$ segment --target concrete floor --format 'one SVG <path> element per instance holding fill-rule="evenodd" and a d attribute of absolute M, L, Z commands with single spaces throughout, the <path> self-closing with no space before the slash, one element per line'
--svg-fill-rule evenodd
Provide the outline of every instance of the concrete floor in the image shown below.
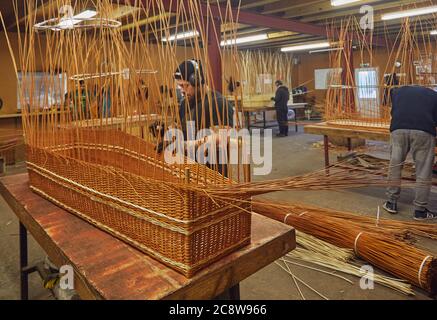
<path fill-rule="evenodd" d="M 323 149 L 314 147 L 313 144 L 321 141 L 322 137 L 303 134 L 301 127 L 299 133 L 294 133 L 291 127 L 289 138 L 274 138 L 273 149 L 273 172 L 268 176 L 255 179 L 268 179 L 299 175 L 323 168 Z M 364 188 L 359 190 L 350 191 L 284 192 L 269 194 L 269 198 L 292 202 L 296 202 L 370 215 L 375 215 L 377 207 L 384 202 L 384 190 L 380 188 Z M 399 300 L 406 299 L 430 299 L 425 293 L 418 289 L 415 297 L 409 297 L 376 284 L 374 290 L 362 290 L 359 286 L 359 278 L 345 275 L 355 283 L 352 285 L 340 279 L 300 267 L 292 267 L 292 271 L 304 281 L 330 299 L 362 299 L 366 300 L 381 299 Z M 0 196 L 0 299 L 19 299 L 18 249 L 18 223 L 16 218 L 2 198 Z M 290 276 L 276 265 L 272 264 L 250 277 L 241 283 L 241 299 L 250 299 L 299 300 L 300 296 Z M 412 208 L 411 204 L 414 194 L 412 190 L 403 190 L 400 206 L 400 214 L 395 218 L 409 220 L 412 216 Z M 43 289 L 38 276 L 34 274 L 30 278 L 29 290 L 31 299 L 53 299 L 49 292 Z M 44 253 L 30 235 L 29 240 L 29 261 L 33 262 L 44 258 Z M 371 143 L 371 153 L 388 157 L 387 146 L 380 143 Z M 437 254 L 437 242 L 420 239 L 418 245 L 428 249 Z M 315 294 L 301 285 L 302 291 L 307 299 L 321 299 Z M 433 190 L 430 203 L 436 208 L 437 204 L 437 190 Z M 8 169 L 8 173 L 22 172 L 25 168 L 21 165 Z M 331 159 L 335 159 L 339 152 L 334 150 L 331 154 Z M 383 211 L 384 218 L 390 216 Z"/>

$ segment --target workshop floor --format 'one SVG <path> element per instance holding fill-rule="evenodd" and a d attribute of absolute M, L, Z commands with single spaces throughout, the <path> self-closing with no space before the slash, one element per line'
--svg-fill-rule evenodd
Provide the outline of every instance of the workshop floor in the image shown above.
<path fill-rule="evenodd" d="M 299 127 L 300 133 L 294 133 L 291 126 L 289 138 L 274 138 L 273 147 L 273 172 L 268 176 L 254 179 L 267 179 L 298 175 L 306 173 L 323 168 L 323 147 L 317 146 L 323 137 L 303 134 L 303 128 Z M 380 188 L 365 188 L 360 190 L 336 192 L 282 192 L 269 195 L 271 199 L 302 203 L 374 216 L 378 206 L 384 202 L 384 190 Z M 353 285 L 335 277 L 300 267 L 292 267 L 293 273 L 315 289 L 330 299 L 429 299 L 424 291 L 418 290 L 415 297 L 409 297 L 378 285 L 372 290 L 361 290 L 359 284 L 359 279 L 352 276 L 345 276 L 353 281 Z M 4 200 L 0 196 L 0 299 L 19 299 L 18 247 L 18 221 Z M 297 300 L 301 299 L 291 277 L 275 264 L 271 264 L 250 277 L 241 283 L 241 299 L 288 299 Z M 29 290 L 31 299 L 53 299 L 50 293 L 42 287 L 39 277 L 34 273 L 30 278 Z M 400 206 L 401 213 L 395 218 L 409 220 L 412 216 L 412 208 L 411 204 L 414 194 L 412 190 L 403 190 Z M 44 253 L 32 237 L 29 237 L 29 261 L 33 262 L 44 258 Z M 388 157 L 387 146 L 380 143 L 371 143 L 372 154 Z M 437 241 L 428 241 L 421 239 L 418 244 L 437 254 Z M 301 285 L 304 296 L 308 299 L 322 299 L 317 295 Z M 25 171 L 24 165 L 8 168 L 8 174 Z M 435 209 L 437 205 L 437 189 L 433 189 L 430 203 Z M 331 153 L 332 161 L 340 153 L 346 152 L 334 149 Z M 382 212 L 383 217 L 388 217 L 388 213 Z"/>

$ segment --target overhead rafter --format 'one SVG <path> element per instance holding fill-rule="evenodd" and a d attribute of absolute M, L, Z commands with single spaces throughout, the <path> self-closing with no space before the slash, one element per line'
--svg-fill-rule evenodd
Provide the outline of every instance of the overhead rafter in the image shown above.
<path fill-rule="evenodd" d="M 327 37 L 327 32 L 326 27 L 319 25 L 288 19 L 281 18 L 274 16 L 233 9 L 232 12 L 234 16 L 238 18 L 238 23 L 248 24 L 253 26 L 264 27 L 279 30 L 288 31 L 315 36 Z M 218 5 L 207 5 L 203 3 L 199 3 L 203 16 L 208 16 L 208 9 L 211 16 L 217 16 L 217 17 L 226 12 L 226 8 Z M 177 3 L 171 0 L 163 0 L 166 9 L 173 12 L 177 10 L 178 3 L 182 2 L 186 5 L 188 0 L 182 0 Z M 374 45 L 383 46 L 386 44 L 384 40 L 374 36 L 372 39 Z M 144 2 L 148 0 L 140 0 Z M 373 1 L 371 0 L 367 2 Z"/>
<path fill-rule="evenodd" d="M 364 5 L 371 5 L 375 11 L 380 10 L 386 8 L 397 7 L 401 7 L 405 5 L 422 3 L 425 2 L 429 2 L 429 0 L 383 0 L 369 0 L 353 3 L 339 7 L 335 7 L 331 6 L 329 2 L 324 0 L 322 4 L 315 4 L 310 6 L 300 7 L 298 8 L 290 7 L 286 10 L 284 12 L 283 18 L 291 18 L 324 15 L 329 13 L 334 14 L 341 14 L 342 17 L 350 14 L 348 13 L 355 10 L 355 14 L 359 14 L 360 8 Z"/>
<path fill-rule="evenodd" d="M 326 29 L 322 26 L 286 19 L 282 19 L 277 17 L 259 14 L 246 11 L 233 9 L 232 12 L 236 18 L 238 14 L 238 22 L 243 24 L 274 29 L 279 30 L 297 32 L 311 35 L 326 36 Z M 210 15 L 218 17 L 226 12 L 226 8 L 224 7 L 213 4 L 207 5 L 203 3 L 199 3 L 202 15 L 207 16 L 208 14 L 208 10 L 210 10 Z M 164 7 L 171 12 L 177 11 L 177 7 L 181 5 L 181 3 L 188 4 L 188 0 L 182 0 L 178 1 L 170 0 L 163 0 Z M 144 6 L 150 6 L 150 1 L 148 0 L 141 0 Z M 124 0 L 119 2 L 128 4 L 133 1 Z"/>
<path fill-rule="evenodd" d="M 273 3 L 280 1 L 282 0 L 261 0 L 259 1 L 253 1 L 250 3 L 245 4 L 241 5 L 241 8 L 244 9 L 248 9 L 256 7 L 262 6 Z"/>
<path fill-rule="evenodd" d="M 332 6 L 329 0 L 318 0 L 314 1 L 309 0 L 298 4 L 288 1 L 277 2 L 263 7 L 262 14 L 269 14 L 267 15 L 276 14 L 286 14 L 287 16 L 291 14 L 295 17 L 297 17 L 309 14 L 317 14 L 324 13 L 328 11 L 336 11 L 338 12 L 347 9 L 360 7 L 367 4 L 373 5 L 376 3 L 381 3 L 391 1 L 389 0 L 368 0 L 346 4 L 345 4 L 340 7 L 336 7 Z"/>
<path fill-rule="evenodd" d="M 7 30 L 9 30 L 16 26 L 16 16 L 14 10 L 7 15 L 8 16 L 3 16 L 5 24 Z M 25 1 L 18 1 L 17 4 L 17 8 L 18 12 L 22 14 L 24 17 L 25 7 Z M 0 31 L 4 30 L 3 29 L 3 27 L 0 23 Z"/>

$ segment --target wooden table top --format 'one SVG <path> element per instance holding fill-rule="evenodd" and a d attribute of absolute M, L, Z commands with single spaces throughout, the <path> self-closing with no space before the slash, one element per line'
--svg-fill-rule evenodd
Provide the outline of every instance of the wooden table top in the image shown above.
<path fill-rule="evenodd" d="M 16 113 L 14 114 L 0 114 L 0 119 L 4 119 L 17 118 L 21 118 L 22 116 L 22 114 L 20 113 Z"/>
<path fill-rule="evenodd" d="M 28 185 L 28 173 L 0 178 L 0 192 L 19 219 L 42 247 L 53 262 L 58 266 L 70 264 L 75 271 L 75 289 L 82 299 L 135 299 L 139 300 L 158 299 L 210 299 L 215 297 L 284 255 L 295 248 L 295 230 L 289 226 L 253 213 L 252 226 L 252 240 L 251 244 L 231 254 L 201 271 L 194 278 L 189 279 L 112 236 L 62 209 L 32 192 Z"/>
<path fill-rule="evenodd" d="M 389 129 L 383 128 L 359 127 L 337 126 L 325 122 L 312 125 L 306 125 L 304 128 L 304 132 L 310 134 L 320 135 L 335 136 L 346 137 L 356 139 L 363 139 L 379 141 L 390 141 L 390 133 Z"/>
<path fill-rule="evenodd" d="M 269 111 L 276 110 L 276 107 L 272 105 L 273 106 L 252 106 L 244 107 L 243 105 L 243 111 L 248 112 L 252 112 Z M 294 103 L 292 104 L 288 104 L 288 107 L 292 109 L 303 109 L 307 107 L 308 103 Z"/>
<path fill-rule="evenodd" d="M 151 114 L 149 115 L 136 115 L 125 117 L 120 116 L 98 119 L 88 119 L 70 122 L 65 124 L 59 125 L 60 128 L 71 128 L 102 127 L 118 127 L 123 126 L 127 124 L 134 124 L 136 123 L 141 124 L 152 123 L 156 121 L 161 120 L 169 121 L 172 119 L 168 118 L 165 120 L 163 116 L 155 114 Z"/>

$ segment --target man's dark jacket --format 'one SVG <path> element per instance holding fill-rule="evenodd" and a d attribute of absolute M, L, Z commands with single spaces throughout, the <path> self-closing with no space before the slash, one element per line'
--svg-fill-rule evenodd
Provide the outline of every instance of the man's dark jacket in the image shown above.
<path fill-rule="evenodd" d="M 290 94 L 288 88 L 285 86 L 281 86 L 277 89 L 276 94 L 274 99 L 275 103 L 275 107 L 278 109 L 285 110 L 289 108 L 287 107 L 290 96 Z"/>
<path fill-rule="evenodd" d="M 429 133 L 434 136 L 436 136 L 437 113 L 437 92 L 425 87 L 417 86 L 406 86 L 392 90 L 392 118 L 390 130 L 392 132 L 399 129 L 419 130 Z"/>
<path fill-rule="evenodd" d="M 213 92 L 211 95 L 211 99 L 212 105 L 210 105 L 207 94 L 204 98 L 203 106 L 201 99 L 197 102 L 191 101 L 189 108 L 190 108 L 189 114 L 186 114 L 188 110 L 185 106 L 186 102 L 184 97 L 180 104 L 179 113 L 182 124 L 182 129 L 185 135 L 186 133 L 186 121 L 195 121 L 196 125 L 196 130 L 201 129 L 209 128 L 220 124 L 226 126 L 233 127 L 233 108 L 219 92 Z"/>

